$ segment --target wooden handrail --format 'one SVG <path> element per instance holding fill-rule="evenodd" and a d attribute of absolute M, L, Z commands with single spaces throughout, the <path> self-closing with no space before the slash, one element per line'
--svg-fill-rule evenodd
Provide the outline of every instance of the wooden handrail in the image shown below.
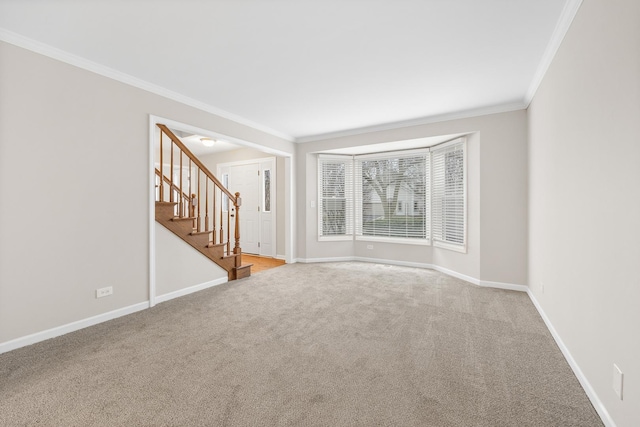
<path fill-rule="evenodd" d="M 176 203 L 174 214 L 180 218 L 187 216 L 193 220 L 193 230 L 199 234 L 203 231 L 212 233 L 210 243 L 224 245 L 225 257 L 235 253 L 235 267 L 241 267 L 240 228 L 240 210 L 241 200 L 240 193 L 231 193 L 184 144 L 165 124 L 157 124 L 160 131 L 160 155 L 161 163 L 160 168 L 155 168 L 156 175 L 161 177 L 160 182 L 159 201 L 164 201 L 163 189 L 165 184 L 169 184 L 169 202 Z M 170 137 L 170 155 L 169 176 L 164 175 L 163 166 L 163 135 Z M 188 157 L 188 171 L 186 186 L 184 180 L 184 170 L 186 166 L 183 159 L 183 154 Z M 201 212 L 201 197 L 204 197 L 204 219 Z M 179 159 L 174 158 L 174 145 L 177 146 Z M 226 213 L 226 234 L 224 228 L 224 213 Z M 179 169 L 179 178 L 174 173 L 175 167 Z M 218 211 L 220 218 L 219 227 L 216 223 Z M 198 193 L 191 193 L 196 185 Z M 201 186 L 201 173 L 205 181 Z M 210 217 L 210 206 L 212 206 L 212 217 Z M 204 196 L 201 194 L 204 186 Z M 186 188 L 190 194 L 185 193 Z M 194 181 L 194 171 L 196 176 Z M 173 199 L 178 196 L 178 200 Z M 232 249 L 232 239 L 234 244 Z"/>
<path fill-rule="evenodd" d="M 235 206 L 236 202 L 236 197 L 228 190 L 224 186 L 207 168 L 175 135 L 168 129 L 166 125 L 162 124 L 156 124 L 193 162 L 198 168 L 222 190 L 222 192 L 226 194 Z"/>

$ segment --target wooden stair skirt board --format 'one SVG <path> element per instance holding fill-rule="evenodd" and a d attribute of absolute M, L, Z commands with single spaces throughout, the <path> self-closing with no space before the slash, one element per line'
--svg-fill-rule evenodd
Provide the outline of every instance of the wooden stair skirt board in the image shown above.
<path fill-rule="evenodd" d="M 162 225 L 228 272 L 228 281 L 249 277 L 251 274 L 251 268 L 252 264 L 236 266 L 236 258 L 241 254 L 225 254 L 224 251 L 226 244 L 213 244 L 210 242 L 211 232 L 195 232 L 194 227 L 194 218 L 180 218 L 174 217 L 174 210 L 175 202 L 156 202 L 155 207 L 155 220 Z"/>

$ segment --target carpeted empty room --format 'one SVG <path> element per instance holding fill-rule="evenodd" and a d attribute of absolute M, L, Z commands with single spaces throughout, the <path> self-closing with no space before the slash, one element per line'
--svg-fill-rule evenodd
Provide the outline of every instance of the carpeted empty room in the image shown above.
<path fill-rule="evenodd" d="M 163 303 L 157 307 L 0 355 L 0 425 L 91 426 L 543 426 L 599 426 L 601 421 L 526 293 L 479 287 L 432 270 L 367 263 L 349 262 L 318 264 L 291 264 Z"/>

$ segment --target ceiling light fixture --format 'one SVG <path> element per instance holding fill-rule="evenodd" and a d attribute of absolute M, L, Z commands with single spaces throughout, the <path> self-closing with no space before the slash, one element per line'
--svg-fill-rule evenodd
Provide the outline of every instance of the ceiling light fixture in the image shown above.
<path fill-rule="evenodd" d="M 217 141 L 211 138 L 201 138 L 200 140 L 205 147 L 213 147 L 215 143 Z"/>

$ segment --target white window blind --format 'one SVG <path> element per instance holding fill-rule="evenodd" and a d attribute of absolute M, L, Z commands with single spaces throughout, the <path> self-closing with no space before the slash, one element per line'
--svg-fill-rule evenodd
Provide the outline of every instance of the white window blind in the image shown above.
<path fill-rule="evenodd" d="M 398 239 L 430 239 L 429 192 L 429 150 L 413 150 L 411 151 L 382 153 L 355 157 L 355 181 L 356 235 Z"/>
<path fill-rule="evenodd" d="M 347 239 L 372 240 L 417 244 L 430 244 L 466 253 L 466 143 L 464 139 L 457 139 L 429 149 L 410 150 L 353 156 L 318 155 L 318 225 L 320 240 L 343 240 Z"/>
<path fill-rule="evenodd" d="M 457 246 L 464 249 L 466 242 L 466 183 L 465 176 L 466 170 L 465 145 L 464 141 L 457 140 L 432 149 L 432 189 L 431 194 L 432 236 L 434 244 L 443 243 L 448 246 Z"/>
<path fill-rule="evenodd" d="M 351 156 L 335 156 L 319 155 L 318 160 L 318 214 L 319 236 L 353 236 L 353 215 L 354 211 L 353 200 L 353 160 Z"/>

